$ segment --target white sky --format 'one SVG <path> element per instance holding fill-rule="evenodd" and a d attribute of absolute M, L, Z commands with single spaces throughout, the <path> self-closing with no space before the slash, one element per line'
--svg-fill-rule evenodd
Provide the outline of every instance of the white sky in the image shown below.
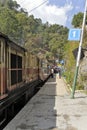
<path fill-rule="evenodd" d="M 71 22 L 74 15 L 75 14 L 79 12 L 83 12 L 84 10 L 84 8 L 85 0 L 16 0 L 18 4 L 20 4 L 21 7 L 25 9 L 26 9 L 29 14 L 30 15 L 34 15 L 35 18 L 39 18 L 41 19 L 43 23 L 49 22 L 51 24 L 57 24 L 67 26 L 67 27 L 71 27 Z M 43 4 L 41 3 L 46 2 Z"/>
<path fill-rule="evenodd" d="M 57 5 L 50 4 L 49 0 L 45 3 L 36 9 L 35 10 L 31 10 L 33 9 L 41 4 L 47 0 L 16 0 L 19 5 L 20 3 L 21 7 L 22 7 L 28 10 L 26 11 L 29 12 L 29 15 L 33 14 L 35 18 L 41 18 L 42 22 L 45 23 L 48 21 L 50 24 L 56 24 L 54 23 L 62 25 L 64 25 L 65 27 L 66 23 L 66 22 L 68 18 L 68 13 L 71 9 L 72 10 L 73 7 L 72 4 L 71 4 L 67 2 L 64 6 L 60 7 Z"/>

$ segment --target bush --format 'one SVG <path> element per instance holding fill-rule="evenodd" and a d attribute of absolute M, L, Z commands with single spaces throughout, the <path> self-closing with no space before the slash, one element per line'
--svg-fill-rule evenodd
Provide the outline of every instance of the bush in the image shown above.
<path fill-rule="evenodd" d="M 82 85 L 77 85 L 76 88 L 76 90 L 84 90 L 84 86 Z"/>

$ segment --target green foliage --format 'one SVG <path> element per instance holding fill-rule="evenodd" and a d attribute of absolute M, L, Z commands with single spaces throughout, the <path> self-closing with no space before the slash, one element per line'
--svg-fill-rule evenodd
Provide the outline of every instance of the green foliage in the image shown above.
<path fill-rule="evenodd" d="M 15 10 L 19 8 L 17 7 L 21 7 L 14 1 L 10 0 L 5 0 L 7 1 L 2 1 L 0 5 L 1 5 L 0 10 L 0 28 L 1 32 L 5 33 L 6 34 L 13 40 L 16 42 L 20 43 L 21 41 L 21 44 L 24 43 L 27 29 L 26 23 L 28 18 L 27 14 L 23 12 L 22 12 Z"/>
<path fill-rule="evenodd" d="M 20 6 L 20 5 L 16 3 L 18 2 L 11 0 L 0 0 L 0 4 L 2 8 L 3 7 L 8 8 L 12 10 L 13 8 L 13 10 L 17 10 Z"/>
<path fill-rule="evenodd" d="M 76 59 L 75 59 L 73 54 L 72 51 L 80 45 L 76 42 L 74 42 L 68 41 L 66 45 L 65 43 L 64 51 L 65 55 L 64 57 L 65 61 L 65 66 L 66 70 L 64 75 L 66 76 L 66 79 L 69 84 L 72 85 L 74 75 L 75 71 L 75 69 Z"/>
<path fill-rule="evenodd" d="M 87 47 L 87 30 L 85 26 L 84 32 L 83 41 L 83 45 L 82 46 L 83 48 Z"/>
<path fill-rule="evenodd" d="M 16 19 L 14 11 L 11 11 L 10 9 L 3 7 L 1 8 L 0 9 L 0 28 L 1 32 L 3 32 L 9 36 L 11 37 L 16 36 L 17 29 L 16 31 L 16 29 L 18 25 L 17 23 L 18 23 L 17 19 Z"/>
<path fill-rule="evenodd" d="M 80 84 L 79 83 L 76 87 L 77 90 L 84 90 L 84 86 Z"/>
<path fill-rule="evenodd" d="M 50 60 L 53 56 L 53 60 L 55 58 L 62 59 L 64 56 L 64 46 L 67 42 L 66 43 L 67 39 L 68 30 L 67 28 L 56 24 L 52 25 L 48 25 L 50 24 L 47 22 L 44 24 L 43 24 L 41 19 L 34 18 L 34 16 L 32 15 L 28 16 L 28 13 L 22 8 L 18 5 L 16 1 L 10 0 L 1 0 L 0 3 L 0 28 L 1 32 L 5 33 L 6 34 L 14 41 L 23 45 L 30 51 L 38 55 L 40 51 L 44 57 L 49 57 Z"/>
<path fill-rule="evenodd" d="M 54 63 L 54 59 L 55 61 L 56 59 L 60 60 L 64 59 L 65 61 L 65 71 L 64 76 L 66 76 L 66 79 L 69 84 L 72 85 L 75 69 L 75 65 L 76 61 L 74 58 L 72 51 L 79 46 L 78 43 L 79 42 L 75 42 L 67 41 L 68 33 L 68 28 L 56 24 L 52 25 L 48 25 L 50 24 L 47 22 L 43 24 L 41 19 L 36 18 L 35 19 L 33 15 L 28 16 L 28 12 L 26 12 L 26 10 L 20 7 L 20 6 L 16 1 L 10 0 L 0 0 L 0 31 L 8 35 L 11 39 L 17 43 L 19 43 L 23 46 L 25 47 L 31 52 L 41 57 L 41 58 L 45 58 L 50 62 Z M 75 14 L 72 20 L 72 25 L 77 28 L 82 26 L 83 13 L 79 12 L 81 13 Z M 83 47 L 87 46 L 87 32 L 85 28 L 85 30 L 83 43 Z M 79 85 L 78 83 L 78 87 L 82 87 Z"/>
<path fill-rule="evenodd" d="M 74 25 L 74 27 L 81 27 L 82 25 L 83 17 L 83 13 L 81 12 L 77 13 L 79 14 L 74 15 L 74 16 L 72 20 L 72 25 Z"/>
<path fill-rule="evenodd" d="M 67 82 L 71 87 L 72 85 L 72 84 L 74 73 L 68 70 L 68 67 L 67 69 L 64 73 L 64 78 L 65 76 Z"/>

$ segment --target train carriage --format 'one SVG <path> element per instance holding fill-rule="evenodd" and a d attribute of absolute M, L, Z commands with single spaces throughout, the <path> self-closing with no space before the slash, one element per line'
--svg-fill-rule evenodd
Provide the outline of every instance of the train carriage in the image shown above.
<path fill-rule="evenodd" d="M 23 74 L 25 71 L 24 65 L 25 49 L 15 44 L 15 43 L 10 40 L 9 39 L 8 37 L 2 34 L 0 34 L 0 95 L 1 95 L 0 97 L 3 98 L 3 96 L 7 96 L 7 92 L 12 90 L 24 82 L 25 77 L 22 76 L 26 74 Z"/>
<path fill-rule="evenodd" d="M 39 76 L 39 58 L 38 57 L 34 55 L 29 52 L 26 52 L 26 68 L 25 66 L 26 70 L 26 82 L 35 81 L 33 80 L 38 80 Z"/>
<path fill-rule="evenodd" d="M 8 61 L 8 70 L 7 68 L 8 74 L 7 81 L 10 81 L 7 83 L 8 87 L 7 85 L 8 90 L 11 90 L 17 87 L 18 86 L 19 86 L 24 83 L 25 79 L 25 63 L 24 65 L 25 61 L 25 49 L 21 47 L 20 47 L 15 44 L 10 43 L 7 51 L 8 55 L 8 59 L 7 57 Z"/>
<path fill-rule="evenodd" d="M 5 93 L 6 89 L 5 91 L 6 81 L 6 72 L 5 68 L 6 68 L 5 62 L 6 52 L 5 42 L 4 35 L 2 36 L 0 33 L 0 94 L 1 96 Z"/>
<path fill-rule="evenodd" d="M 44 75 L 44 74 L 42 70 L 42 60 L 40 59 L 36 56 L 27 51 L 26 49 L 20 46 L 9 39 L 8 36 L 4 35 L 5 34 L 0 33 L 0 126 L 7 118 L 7 117 L 9 114 L 12 115 L 14 114 L 14 107 L 17 103 L 21 102 L 20 100 L 27 102 L 34 94 L 46 81 L 46 78 L 47 80 L 49 76 L 48 74 L 45 78 Z"/>

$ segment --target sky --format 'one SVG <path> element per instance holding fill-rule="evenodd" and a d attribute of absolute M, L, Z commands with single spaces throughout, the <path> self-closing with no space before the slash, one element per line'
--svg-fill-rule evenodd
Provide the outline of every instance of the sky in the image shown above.
<path fill-rule="evenodd" d="M 18 4 L 27 11 L 29 15 L 34 15 L 35 18 L 39 18 L 41 19 L 43 23 L 49 22 L 49 24 L 57 24 L 65 26 L 69 28 L 72 28 L 72 25 L 71 24 L 73 16 L 79 12 L 84 12 L 85 4 L 85 0 L 16 0 Z"/>

